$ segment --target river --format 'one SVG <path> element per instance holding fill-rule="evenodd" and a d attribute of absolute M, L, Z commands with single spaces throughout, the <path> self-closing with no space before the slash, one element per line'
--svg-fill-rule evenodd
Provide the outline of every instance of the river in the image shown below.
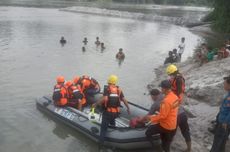
<path fill-rule="evenodd" d="M 152 22 L 114 17 L 99 16 L 88 14 L 73 13 L 61 11 L 57 8 L 18 7 L 13 0 L 10 2 L 1 2 L 0 13 L 0 76 L 1 74 L 0 85 L 1 105 L 0 110 L 0 152 L 39 152 L 43 151 L 50 152 L 59 151 L 64 152 L 85 151 L 95 151 L 97 145 L 81 134 L 59 123 L 53 121 L 38 111 L 35 105 L 35 99 L 52 92 L 53 86 L 57 75 L 64 75 L 68 80 L 77 75 L 87 74 L 97 79 L 101 85 L 105 84 L 108 76 L 115 73 L 119 78 L 119 84 L 123 90 L 127 99 L 135 103 L 145 106 L 150 105 L 150 100 L 148 96 L 144 95 L 147 91 L 145 86 L 154 79 L 153 69 L 163 63 L 168 51 L 178 46 L 181 37 L 186 37 L 186 49 L 182 59 L 192 55 L 193 50 L 202 38 L 189 32 L 187 28 L 178 26 L 164 22 Z M 125 61 L 120 65 L 115 59 L 115 55 L 119 48 L 123 48 L 126 55 Z M 106 48 L 103 53 L 93 44 L 97 35 L 104 42 Z M 81 52 L 83 37 L 88 37 L 89 42 L 86 48 L 86 52 Z M 59 43 L 61 35 L 66 38 L 67 43 L 63 48 Z M 27 1 L 21 1 L 20 5 L 25 5 L 24 2 L 30 3 Z"/>

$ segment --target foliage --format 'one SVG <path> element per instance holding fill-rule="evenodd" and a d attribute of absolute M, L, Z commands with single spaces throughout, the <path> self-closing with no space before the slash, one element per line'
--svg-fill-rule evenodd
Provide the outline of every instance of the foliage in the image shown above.
<path fill-rule="evenodd" d="M 120 2 L 133 3 L 137 3 L 139 4 L 144 3 L 148 3 L 163 4 L 179 5 L 208 5 L 210 0 L 112 0 L 115 2 Z"/>
<path fill-rule="evenodd" d="M 213 28 L 218 31 L 228 33 L 230 33 L 230 0 L 214 0 L 214 11 L 209 15 L 207 19 L 213 21 Z"/>

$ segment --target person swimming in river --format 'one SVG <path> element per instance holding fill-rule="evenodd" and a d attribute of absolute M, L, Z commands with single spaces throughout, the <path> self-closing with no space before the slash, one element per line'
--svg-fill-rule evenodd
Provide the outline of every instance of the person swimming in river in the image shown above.
<path fill-rule="evenodd" d="M 104 43 L 101 43 L 101 51 L 102 53 L 105 49 Z"/>
<path fill-rule="evenodd" d="M 60 42 L 62 45 L 66 44 L 67 41 L 65 40 L 64 36 L 62 36 Z"/>
<path fill-rule="evenodd" d="M 85 37 L 83 41 L 84 45 L 87 45 L 88 41 L 86 37 Z"/>
<path fill-rule="evenodd" d="M 120 48 L 118 53 L 116 55 L 116 59 L 120 60 L 124 60 L 125 58 L 125 53 L 124 55 L 123 50 L 124 49 Z"/>
<path fill-rule="evenodd" d="M 85 53 L 86 49 L 83 45 L 82 50 L 83 53 L 84 51 Z"/>
<path fill-rule="evenodd" d="M 99 37 L 96 37 L 96 39 L 95 43 L 97 47 L 102 43 L 99 41 Z"/>

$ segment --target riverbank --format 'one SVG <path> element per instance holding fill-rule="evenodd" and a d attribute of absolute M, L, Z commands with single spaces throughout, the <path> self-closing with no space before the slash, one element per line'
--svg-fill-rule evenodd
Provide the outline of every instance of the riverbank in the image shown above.
<path fill-rule="evenodd" d="M 223 77 L 230 74 L 230 58 L 223 59 L 210 62 L 201 66 L 191 57 L 184 62 L 176 64 L 181 72 L 184 76 L 186 81 L 186 94 L 184 102 L 184 106 L 186 110 L 189 115 L 189 122 L 190 126 L 194 152 L 208 152 L 212 146 L 213 136 L 208 130 L 211 121 L 214 120 L 217 113 L 218 112 L 221 99 L 225 93 L 223 89 Z M 148 85 L 148 89 L 155 88 L 158 86 L 159 82 L 167 78 L 165 70 L 167 66 L 161 66 L 155 70 L 155 75 L 156 79 Z M 177 136 L 174 141 L 172 145 L 172 149 L 177 152 L 185 149 L 185 143 L 183 138 L 178 130 Z M 227 144 L 228 148 L 230 148 L 229 143 Z"/>

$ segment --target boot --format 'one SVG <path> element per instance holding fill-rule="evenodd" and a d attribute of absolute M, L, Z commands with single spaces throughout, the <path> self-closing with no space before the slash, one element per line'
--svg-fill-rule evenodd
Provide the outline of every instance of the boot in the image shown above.
<path fill-rule="evenodd" d="M 185 151 L 186 152 L 191 152 L 191 141 L 187 141 L 189 142 L 186 142 L 187 148 Z"/>

